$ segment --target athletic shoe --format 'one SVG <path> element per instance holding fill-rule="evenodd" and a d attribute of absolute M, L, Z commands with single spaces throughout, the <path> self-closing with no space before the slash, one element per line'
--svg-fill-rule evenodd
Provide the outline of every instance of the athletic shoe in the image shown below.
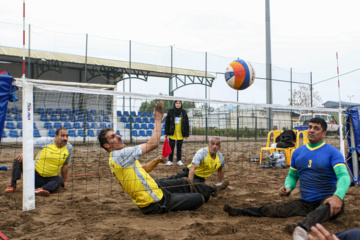
<path fill-rule="evenodd" d="M 35 190 L 35 195 L 40 196 L 49 196 L 50 195 L 49 191 L 45 190 L 41 188 L 39 188 Z"/>
<path fill-rule="evenodd" d="M 170 162 L 169 160 L 166 164 L 166 166 L 171 166 L 172 164 L 171 160 Z"/>
<path fill-rule="evenodd" d="M 180 160 L 178 162 L 177 160 L 177 165 L 182 166 L 184 166 L 183 162 Z"/>
<path fill-rule="evenodd" d="M 5 189 L 5 193 L 10 193 L 15 191 L 16 187 L 15 185 L 10 185 Z"/>

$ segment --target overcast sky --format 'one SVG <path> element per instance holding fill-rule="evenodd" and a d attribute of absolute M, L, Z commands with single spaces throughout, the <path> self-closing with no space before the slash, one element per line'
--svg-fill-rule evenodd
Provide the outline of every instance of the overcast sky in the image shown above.
<path fill-rule="evenodd" d="M 158 46 L 168 47 L 172 45 L 179 49 L 194 51 L 194 54 L 207 52 L 213 55 L 227 57 L 224 62 L 228 62 L 239 57 L 253 63 L 266 64 L 265 37 L 265 0 L 225 0 L 221 1 L 187 0 L 122 1 L 108 0 L 99 1 L 65 0 L 61 1 L 37 0 L 35 1 L 26 1 L 26 24 L 31 24 L 34 29 L 39 28 L 58 32 L 78 34 L 88 34 L 105 38 L 117 39 Z M 360 17 L 359 10 L 360 4 L 358 0 L 337 1 L 333 0 L 305 0 L 299 1 L 277 0 L 270 1 L 271 22 L 272 63 L 276 68 L 285 70 L 282 74 L 287 76 L 290 69 L 300 76 L 308 76 L 311 71 L 313 75 L 313 83 L 336 76 L 336 52 L 339 52 L 339 62 L 340 74 L 360 68 L 360 33 L 359 29 Z M 360 103 L 360 71 L 341 77 L 341 97 L 343 101 Z M 22 0 L 0 0 L 0 22 L 7 23 L 22 24 Z M 265 81 L 256 80 L 254 85 L 239 94 L 239 100 L 243 102 L 265 103 Z M 219 75 L 207 96 L 214 99 L 224 99 L 236 101 L 236 92 L 225 85 L 224 77 Z M 148 83 L 134 81 L 132 87 L 133 92 L 167 93 L 168 89 L 165 79 L 155 79 Z M 319 92 L 324 102 L 328 100 L 338 101 L 337 78 L 313 86 Z M 289 84 L 274 84 L 274 103 L 288 105 Z M 175 93 L 176 97 L 191 93 L 198 94 L 205 91 L 203 86 L 183 87 Z M 0 30 L 0 45 L 8 45 L 6 40 L 14 42 L 13 38 Z M 16 38 L 22 46 L 21 31 Z M 228 64 L 224 64 L 218 68 L 225 70 Z"/>

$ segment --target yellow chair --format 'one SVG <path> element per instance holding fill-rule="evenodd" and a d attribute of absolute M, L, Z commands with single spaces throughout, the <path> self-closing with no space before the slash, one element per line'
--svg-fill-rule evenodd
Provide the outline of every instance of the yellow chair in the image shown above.
<path fill-rule="evenodd" d="M 260 157 L 259 164 L 263 163 L 262 162 L 262 155 L 263 151 L 270 151 L 270 153 L 273 153 L 275 150 L 275 148 L 272 148 L 271 145 L 270 141 L 271 137 L 272 134 L 273 136 L 273 142 L 271 143 L 276 143 L 276 138 L 284 131 L 278 130 L 273 130 L 269 132 L 267 138 L 267 143 L 266 147 L 262 147 L 260 153 Z"/>
<path fill-rule="evenodd" d="M 305 144 L 309 143 L 308 136 L 308 130 L 303 130 L 305 131 L 300 131 L 297 136 L 296 147 L 295 149 L 293 149 L 290 151 L 291 153 L 290 155 L 292 156 L 293 153 L 296 148 L 298 148 L 300 145 L 300 136 L 304 137 L 303 138 L 303 144 L 301 145 L 307 145 Z"/>
<path fill-rule="evenodd" d="M 276 148 L 276 151 L 285 151 L 286 155 L 287 166 L 288 165 L 290 165 L 291 161 L 291 157 L 295 149 L 299 147 L 300 145 L 300 138 L 302 135 L 303 139 L 303 145 L 307 144 L 308 142 L 308 130 L 300 131 L 294 130 L 294 131 L 296 134 L 296 142 L 294 147 L 284 148 Z"/>

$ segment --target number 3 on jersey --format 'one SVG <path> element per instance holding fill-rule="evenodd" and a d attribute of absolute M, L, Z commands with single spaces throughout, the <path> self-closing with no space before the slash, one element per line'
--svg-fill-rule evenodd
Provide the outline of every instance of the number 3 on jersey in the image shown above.
<path fill-rule="evenodd" d="M 308 167 L 311 168 L 312 160 L 309 160 L 309 162 Z"/>

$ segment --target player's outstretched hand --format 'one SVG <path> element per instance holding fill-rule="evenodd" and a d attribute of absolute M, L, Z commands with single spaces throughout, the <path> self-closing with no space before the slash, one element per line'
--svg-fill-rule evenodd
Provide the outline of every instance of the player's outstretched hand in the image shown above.
<path fill-rule="evenodd" d="M 160 101 L 156 103 L 156 107 L 155 107 L 153 115 L 154 115 L 155 120 L 162 120 L 163 116 L 163 103 L 164 102 Z"/>
<path fill-rule="evenodd" d="M 337 235 L 331 234 L 320 224 L 318 222 L 315 226 L 311 227 L 311 230 L 316 236 L 319 240 L 339 240 L 339 238 L 335 236 Z M 308 240 L 315 240 L 315 239 L 312 235 L 308 234 Z"/>
<path fill-rule="evenodd" d="M 291 191 L 290 189 L 285 187 L 286 186 L 283 186 L 279 189 L 278 194 L 281 196 L 289 196 L 291 192 Z"/>
<path fill-rule="evenodd" d="M 332 217 L 339 213 L 341 211 L 342 205 L 343 204 L 341 200 L 338 196 L 334 195 L 333 196 L 329 198 L 324 201 L 324 205 L 330 204 L 330 217 Z"/>

